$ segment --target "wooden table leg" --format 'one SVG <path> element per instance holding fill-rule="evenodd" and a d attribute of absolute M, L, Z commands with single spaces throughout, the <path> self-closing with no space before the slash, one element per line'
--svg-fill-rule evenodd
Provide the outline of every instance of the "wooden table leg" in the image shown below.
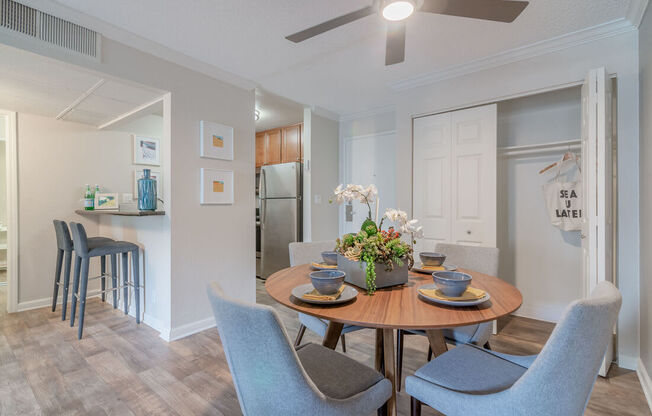
<path fill-rule="evenodd" d="M 383 339 L 383 329 L 376 329 L 375 357 L 375 369 L 380 372 L 384 374 L 384 362 Z"/>
<path fill-rule="evenodd" d="M 447 351 L 447 347 L 443 333 L 443 331 L 439 329 L 430 329 L 425 331 L 428 338 L 432 352 L 435 358 L 440 355 Z"/>
<path fill-rule="evenodd" d="M 397 415 L 396 398 L 396 382 L 395 377 L 396 373 L 395 364 L 394 329 L 382 329 L 383 339 L 384 367 L 386 379 L 389 379 L 392 385 L 392 395 L 387 403 L 388 413 L 389 416 L 393 416 Z"/>
<path fill-rule="evenodd" d="M 334 350 L 336 347 L 340 337 L 343 328 L 343 324 L 331 321 L 330 322 L 327 328 L 326 333 L 323 340 L 322 345 L 326 347 Z"/>

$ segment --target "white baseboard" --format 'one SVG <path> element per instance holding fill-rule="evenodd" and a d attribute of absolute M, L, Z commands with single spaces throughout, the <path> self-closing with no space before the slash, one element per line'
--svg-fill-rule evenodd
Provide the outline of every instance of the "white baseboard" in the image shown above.
<path fill-rule="evenodd" d="M 48 297 L 24 302 L 19 302 L 16 307 L 16 312 L 21 312 L 40 308 L 50 306 L 51 308 L 52 302 L 52 297 Z M 89 291 L 86 298 L 96 297 L 100 296 L 99 290 Z M 62 296 L 60 295 L 57 300 L 57 305 L 60 305 L 62 302 Z M 69 301 L 70 301 L 72 294 L 72 290 L 69 294 Z"/>
<path fill-rule="evenodd" d="M 652 381 L 643 362 L 639 358 L 638 365 L 636 371 L 649 406 L 650 410 L 652 410 Z"/>
<path fill-rule="evenodd" d="M 186 324 L 176 327 L 170 329 L 167 341 L 174 341 L 216 326 L 214 317 L 210 317 L 200 320 Z M 161 337 L 165 339 L 163 332 L 161 332 Z"/>

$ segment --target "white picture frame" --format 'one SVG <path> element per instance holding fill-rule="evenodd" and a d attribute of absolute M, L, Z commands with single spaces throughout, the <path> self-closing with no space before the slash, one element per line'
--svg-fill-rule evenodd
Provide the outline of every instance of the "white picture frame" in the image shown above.
<path fill-rule="evenodd" d="M 211 204 L 234 204 L 234 175 L 233 171 L 213 169 L 201 168 L 200 197 L 200 204 L 204 205 Z"/>
<path fill-rule="evenodd" d="M 200 123 L 200 157 L 206 158 L 228 160 L 234 160 L 234 128 L 216 123 L 202 120 Z"/>
<path fill-rule="evenodd" d="M 117 193 L 95 193 L 94 208 L 96 210 L 119 210 L 119 198 Z"/>
<path fill-rule="evenodd" d="M 160 166 L 160 139 L 143 136 L 133 135 L 133 163 L 137 165 L 145 165 Z"/>
<path fill-rule="evenodd" d="M 163 178 L 162 174 L 160 170 L 150 169 L 150 177 L 157 180 L 157 197 L 163 200 Z M 133 187 L 134 185 L 133 191 L 134 199 L 137 200 L 139 195 L 138 192 L 138 180 L 144 176 L 144 169 L 138 168 L 134 170 L 134 182 Z"/>

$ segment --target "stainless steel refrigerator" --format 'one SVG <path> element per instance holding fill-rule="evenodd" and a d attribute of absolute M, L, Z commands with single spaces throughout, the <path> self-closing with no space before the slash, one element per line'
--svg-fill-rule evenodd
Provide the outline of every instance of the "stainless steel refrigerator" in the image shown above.
<path fill-rule="evenodd" d="M 275 272 L 289 266 L 289 253 L 288 246 L 290 242 L 302 241 L 302 173 L 301 164 L 296 162 L 282 164 L 268 165 L 261 167 L 259 182 L 260 221 L 261 239 L 261 268 L 260 277 L 265 279 Z"/>

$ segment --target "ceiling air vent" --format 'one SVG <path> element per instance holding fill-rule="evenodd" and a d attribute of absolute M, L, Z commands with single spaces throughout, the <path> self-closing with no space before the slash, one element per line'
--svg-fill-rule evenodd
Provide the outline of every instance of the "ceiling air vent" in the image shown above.
<path fill-rule="evenodd" d="M 98 59 L 99 55 L 99 48 L 100 34 L 77 24 L 64 20 L 11 0 L 0 0 L 0 26 L 5 28 L 84 55 Z"/>

